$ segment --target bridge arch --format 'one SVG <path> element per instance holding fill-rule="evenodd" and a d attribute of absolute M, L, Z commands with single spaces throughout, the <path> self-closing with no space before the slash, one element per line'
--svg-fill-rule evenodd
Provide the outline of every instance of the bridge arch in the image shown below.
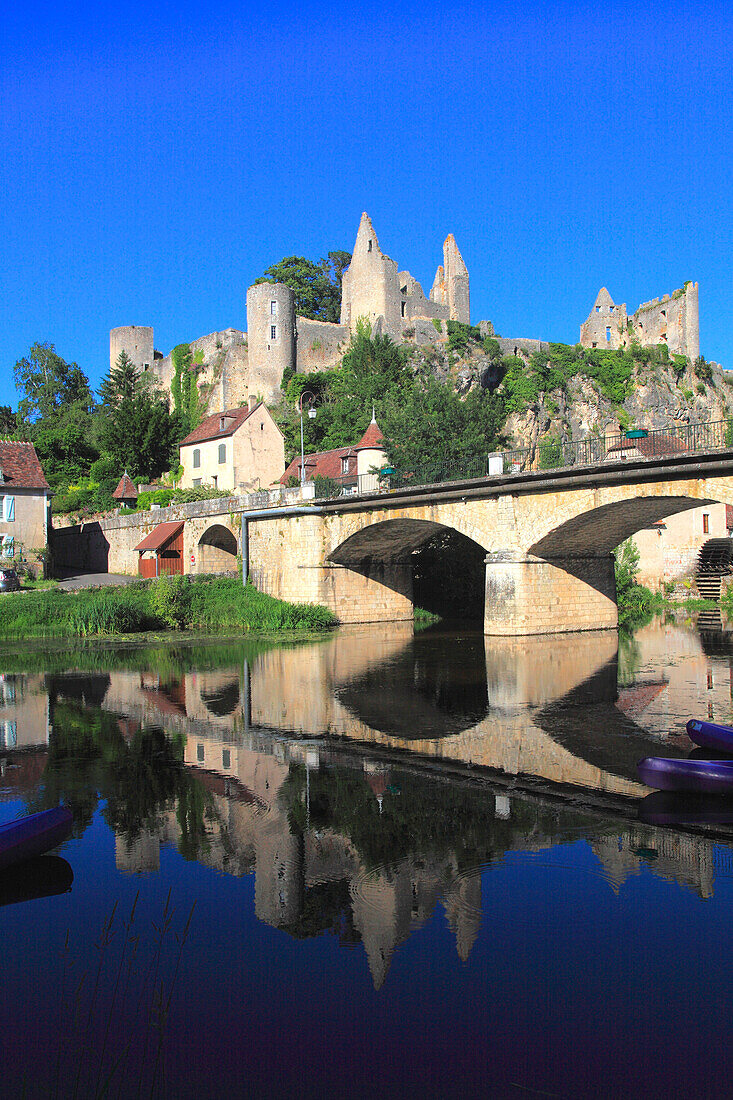
<path fill-rule="evenodd" d="M 220 523 L 216 523 L 205 529 L 198 542 L 198 553 L 199 571 L 203 573 L 219 573 L 236 571 L 238 546 L 236 537 L 230 528 Z"/>
<path fill-rule="evenodd" d="M 680 512 L 716 503 L 713 499 L 684 496 L 643 496 L 620 500 L 584 511 L 561 523 L 529 547 L 528 554 L 550 559 L 607 554 L 641 529 Z"/>
<path fill-rule="evenodd" d="M 407 583 L 413 604 L 446 618 L 483 620 L 484 608 L 486 550 L 483 546 L 450 525 L 435 521 L 411 518 L 385 520 L 367 525 L 352 533 L 328 554 L 329 561 L 406 593 Z"/>

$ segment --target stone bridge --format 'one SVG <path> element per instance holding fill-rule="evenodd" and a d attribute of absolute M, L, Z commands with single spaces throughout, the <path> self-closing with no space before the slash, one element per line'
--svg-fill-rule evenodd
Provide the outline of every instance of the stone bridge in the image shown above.
<path fill-rule="evenodd" d="M 486 576 L 482 579 L 484 632 L 489 635 L 522 635 L 616 628 L 618 623 L 612 550 L 635 532 L 673 514 L 713 502 L 733 503 L 733 451 L 708 455 L 690 454 L 556 471 L 514 475 L 414 488 L 315 505 L 310 509 L 286 509 L 248 519 L 248 570 L 256 586 L 268 594 L 292 601 L 322 603 L 330 607 L 342 622 L 400 621 L 413 618 L 414 564 L 422 549 L 437 540 L 447 558 L 446 586 L 458 583 L 459 566 L 450 577 L 451 557 L 475 561 Z"/>

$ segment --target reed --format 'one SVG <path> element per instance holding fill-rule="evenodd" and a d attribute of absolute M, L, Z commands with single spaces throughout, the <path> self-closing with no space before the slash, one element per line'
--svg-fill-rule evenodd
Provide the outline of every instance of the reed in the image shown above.
<path fill-rule="evenodd" d="M 53 591 L 6 594 L 0 597 L 0 639 L 119 636 L 154 631 L 206 630 L 215 633 L 321 632 L 335 626 L 335 618 L 325 607 L 290 603 L 272 598 L 229 577 L 195 580 L 165 577 L 155 581 L 75 592 Z"/>

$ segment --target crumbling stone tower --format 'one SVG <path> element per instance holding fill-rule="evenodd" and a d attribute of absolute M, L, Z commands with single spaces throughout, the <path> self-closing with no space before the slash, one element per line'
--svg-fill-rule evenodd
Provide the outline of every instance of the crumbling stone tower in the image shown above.
<path fill-rule="evenodd" d="M 453 235 L 449 234 L 443 245 L 444 264 L 438 267 L 430 295 L 430 300 L 447 307 L 449 319 L 470 324 L 470 304 L 469 277 L 467 269 Z"/>
<path fill-rule="evenodd" d="M 293 290 L 284 284 L 263 282 L 249 286 L 246 299 L 247 317 L 248 359 L 250 378 L 258 378 L 259 391 L 262 395 L 277 392 L 286 368 L 294 368 L 296 360 L 296 328 L 295 299 Z"/>
<path fill-rule="evenodd" d="M 426 298 L 418 281 L 406 270 L 400 271 L 396 262 L 381 251 L 371 220 L 366 212 L 361 218 L 349 268 L 343 274 L 342 289 L 341 325 L 353 333 L 360 317 L 369 322 L 374 333 L 386 333 L 399 343 L 405 331 L 420 328 L 425 339 L 435 339 L 436 329 L 429 323 L 434 319 L 446 320 L 450 319 L 470 323 L 470 303 L 468 271 L 452 235 L 447 237 L 443 247 L 444 265 L 439 267 L 430 297 Z"/>
<path fill-rule="evenodd" d="M 370 324 L 374 332 L 384 332 L 398 339 L 403 327 L 401 319 L 399 274 L 397 263 L 382 253 L 369 215 L 365 211 L 361 217 L 350 265 L 343 274 L 342 289 L 341 323 L 353 331 L 359 318 L 365 318 Z"/>
<path fill-rule="evenodd" d="M 114 328 L 110 332 L 110 370 L 114 367 L 121 352 L 124 351 L 140 372 L 148 371 L 152 366 L 154 361 L 154 354 L 153 339 L 154 331 L 152 327 L 131 325 Z"/>

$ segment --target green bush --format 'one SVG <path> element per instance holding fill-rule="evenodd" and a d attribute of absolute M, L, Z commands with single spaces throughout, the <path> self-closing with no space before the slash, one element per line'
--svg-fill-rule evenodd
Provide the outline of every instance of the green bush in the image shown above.
<path fill-rule="evenodd" d="M 156 615 L 171 629 L 183 629 L 189 625 L 191 609 L 190 582 L 187 577 L 179 576 L 163 576 L 151 584 L 151 604 Z"/>

